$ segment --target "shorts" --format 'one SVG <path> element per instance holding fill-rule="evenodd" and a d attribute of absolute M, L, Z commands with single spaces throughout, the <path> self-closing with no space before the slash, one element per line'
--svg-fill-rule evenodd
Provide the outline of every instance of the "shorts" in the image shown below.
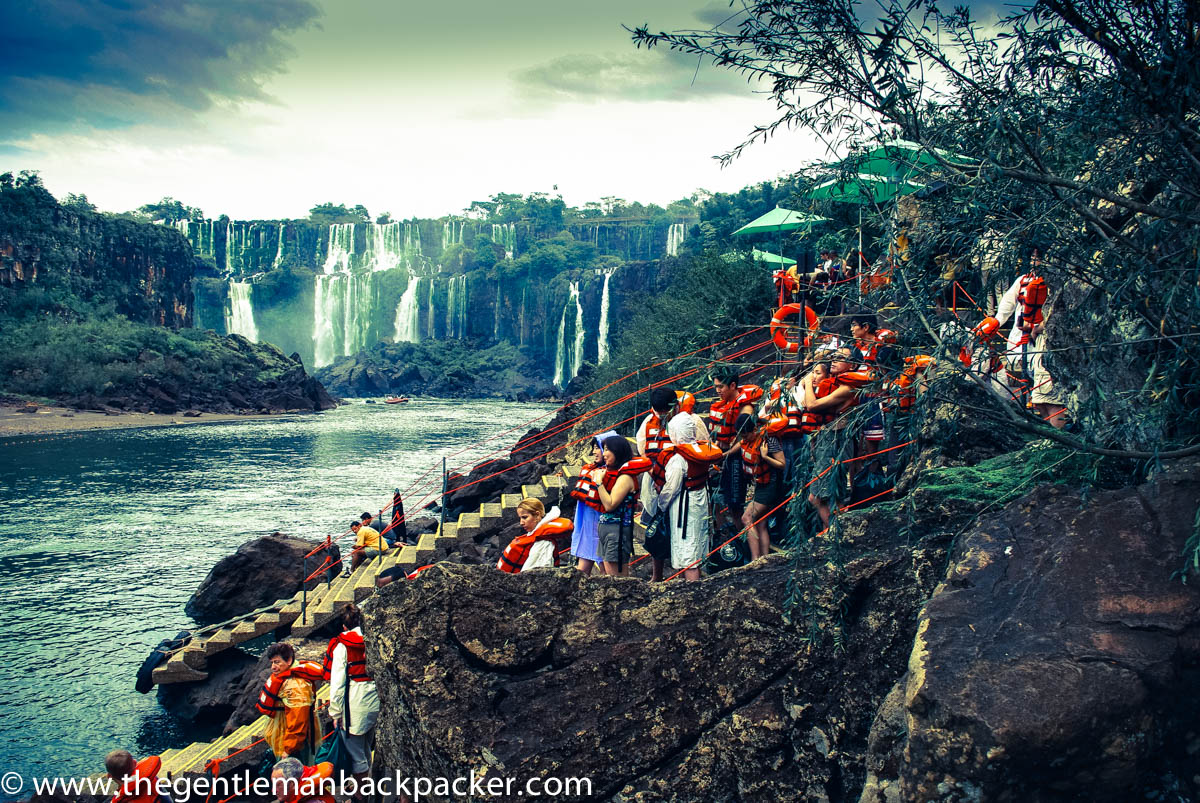
<path fill-rule="evenodd" d="M 632 528 L 623 528 L 620 523 L 608 523 L 602 522 L 598 524 L 599 550 L 601 561 L 622 567 L 628 563 L 633 551 L 632 536 Z"/>
<path fill-rule="evenodd" d="M 782 497 L 780 485 L 777 478 L 767 485 L 755 485 L 753 497 L 753 502 L 770 509 L 777 505 Z"/>
<path fill-rule="evenodd" d="M 852 456 L 854 443 L 846 428 L 838 429 L 823 428 L 812 439 L 814 457 L 812 483 L 809 487 L 809 492 L 817 498 L 827 500 L 835 497 L 840 489 L 841 480 L 844 472 L 840 464 Z"/>

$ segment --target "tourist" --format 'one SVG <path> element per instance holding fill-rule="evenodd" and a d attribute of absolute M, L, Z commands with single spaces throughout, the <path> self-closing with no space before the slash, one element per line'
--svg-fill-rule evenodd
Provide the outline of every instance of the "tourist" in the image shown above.
<path fill-rule="evenodd" d="M 860 364 L 864 368 L 875 362 L 877 351 L 879 345 L 876 334 L 877 330 L 877 320 L 874 314 L 860 312 L 851 316 L 850 330 L 853 341 L 852 345 Z"/>
<path fill-rule="evenodd" d="M 835 352 L 829 368 L 829 376 L 818 380 L 816 371 L 805 379 L 805 410 L 824 418 L 812 439 L 814 456 L 813 475 L 809 489 L 808 501 L 817 511 L 823 526 L 828 527 L 832 503 L 836 498 L 842 483 L 842 463 L 851 457 L 855 441 L 847 429 L 848 419 L 840 414 L 857 404 L 857 389 L 837 382 L 838 375 L 853 371 L 855 367 L 850 348 L 844 347 Z"/>
<path fill-rule="evenodd" d="M 582 466 L 574 488 L 569 495 L 576 500 L 576 506 L 571 546 L 571 554 L 577 558 L 576 569 L 588 576 L 594 567 L 600 560 L 598 534 L 597 530 L 601 506 L 598 495 L 599 480 L 593 478 L 592 473 L 602 468 L 603 460 L 602 440 L 617 433 L 610 431 L 597 436 L 593 440 L 592 461 Z"/>
<path fill-rule="evenodd" d="M 642 476 L 640 494 L 643 511 L 642 522 L 646 532 L 645 546 L 652 559 L 652 582 L 661 581 L 666 560 L 670 557 L 670 543 L 661 527 L 657 497 L 665 476 L 665 462 L 670 457 L 663 452 L 672 446 L 667 426 L 676 409 L 677 397 L 674 391 L 665 387 L 659 387 L 652 390 L 650 396 L 651 411 L 640 424 L 636 436 L 638 454 L 652 462 L 650 470 Z"/>
<path fill-rule="evenodd" d="M 696 438 L 698 443 L 706 444 L 711 442 L 709 431 L 703 417 L 695 412 L 696 399 L 692 393 L 685 391 L 676 391 L 678 411 L 687 413 L 692 417 L 696 430 Z"/>
<path fill-rule="evenodd" d="M 664 484 L 658 497 L 658 502 L 670 536 L 670 558 L 672 566 L 684 569 L 684 580 L 697 581 L 701 579 L 701 564 L 708 548 L 710 533 L 709 498 L 707 485 L 710 467 L 724 455 L 718 447 L 698 442 L 694 416 L 683 411 L 670 420 L 668 427 L 670 438 L 675 448 L 665 466 Z"/>
<path fill-rule="evenodd" d="M 537 568 L 545 568 L 559 565 L 559 554 L 567 550 L 573 526 L 571 521 L 561 517 L 559 508 L 555 505 L 547 513 L 542 502 L 535 498 L 525 498 L 517 505 L 518 523 L 523 532 L 512 539 L 497 562 L 497 568 L 507 573 L 517 573 Z"/>
<path fill-rule="evenodd" d="M 360 609 L 350 602 L 342 610 L 342 633 L 329 641 L 323 668 L 325 677 L 330 685 L 330 699 L 328 712 L 334 728 L 343 730 L 344 743 L 352 760 L 351 772 L 359 783 L 365 779 L 370 768 L 368 744 L 375 727 L 380 705 L 375 683 L 367 671 Z M 363 800 L 363 796 L 356 794 L 354 799 Z"/>
<path fill-rule="evenodd" d="M 170 803 L 170 798 L 158 792 L 158 773 L 161 768 L 161 757 L 152 756 L 138 762 L 128 750 L 119 749 L 111 752 L 106 756 L 105 766 L 108 777 L 114 782 L 114 793 L 111 803 Z"/>
<path fill-rule="evenodd" d="M 768 555 L 770 542 L 767 518 L 783 497 L 783 478 L 787 463 L 782 446 L 776 436 L 768 432 L 765 424 L 756 428 L 752 426 L 741 434 L 741 458 L 747 474 L 753 481 L 754 490 L 751 503 L 747 506 L 742 518 L 743 525 L 746 529 L 752 560 Z"/>
<path fill-rule="evenodd" d="M 271 773 L 271 793 L 279 803 L 335 803 L 336 799 L 333 793 L 332 765 L 325 763 L 310 767 L 294 757 L 285 757 L 274 764 Z"/>
<path fill-rule="evenodd" d="M 351 530 L 357 538 L 351 553 L 351 565 L 345 569 L 344 574 L 348 574 L 366 560 L 381 556 L 388 548 L 377 529 L 364 525 L 359 519 L 350 523 Z"/>
<path fill-rule="evenodd" d="M 735 519 L 739 519 L 744 511 L 746 484 L 739 457 L 740 443 L 734 436 L 744 423 L 743 416 L 751 417 L 755 414 L 753 402 L 761 393 L 761 389 L 754 386 L 748 386 L 745 390 L 739 386 L 739 376 L 735 370 L 729 369 L 713 375 L 713 388 L 719 398 L 710 406 L 709 420 L 714 443 L 724 451 L 724 458 L 721 466 L 718 485 L 725 510 L 718 509 L 715 516 L 718 526 L 724 526 Z M 745 392 L 752 388 L 758 392 Z"/>
<path fill-rule="evenodd" d="M 605 574 L 611 576 L 628 576 L 633 547 L 632 539 L 634 510 L 637 500 L 637 475 L 649 469 L 649 461 L 642 457 L 635 458 L 628 440 L 619 436 L 610 436 L 602 442 L 605 466 L 602 470 L 598 492 L 602 506 L 598 529 L 601 559 Z"/>
<path fill-rule="evenodd" d="M 297 661 L 294 649 L 289 643 L 277 642 L 269 646 L 265 653 L 270 663 L 271 674 L 259 696 L 256 706 L 258 712 L 271 718 L 264 732 L 264 739 L 276 757 L 294 756 L 305 762 L 312 759 L 322 736 L 320 720 L 315 713 L 315 685 L 323 680 L 323 669 L 319 664 L 309 661 Z"/>

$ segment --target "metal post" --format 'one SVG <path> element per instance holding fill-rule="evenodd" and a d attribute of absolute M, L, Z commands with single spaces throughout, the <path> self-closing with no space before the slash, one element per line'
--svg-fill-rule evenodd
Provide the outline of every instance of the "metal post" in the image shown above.
<path fill-rule="evenodd" d="M 440 535 L 443 533 L 445 521 L 446 501 L 448 482 L 448 477 L 446 467 L 446 458 L 443 456 L 443 478 L 440 511 L 439 529 L 438 534 Z"/>
<path fill-rule="evenodd" d="M 301 625 L 306 625 L 307 585 L 306 581 L 307 575 L 307 554 L 302 559 L 302 596 L 301 619 Z"/>

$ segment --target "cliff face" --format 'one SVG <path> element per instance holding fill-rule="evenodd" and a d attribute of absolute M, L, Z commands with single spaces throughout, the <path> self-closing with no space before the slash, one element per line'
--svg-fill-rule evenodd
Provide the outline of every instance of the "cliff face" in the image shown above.
<path fill-rule="evenodd" d="M 66 293 L 95 308 L 111 302 L 117 312 L 137 322 L 174 328 L 191 326 L 193 301 L 191 286 L 195 259 L 187 241 L 176 232 L 166 228 L 98 214 L 84 209 L 62 207 L 38 184 L 7 188 L 0 195 L 0 284 L 22 290 L 40 290 L 50 301 Z"/>

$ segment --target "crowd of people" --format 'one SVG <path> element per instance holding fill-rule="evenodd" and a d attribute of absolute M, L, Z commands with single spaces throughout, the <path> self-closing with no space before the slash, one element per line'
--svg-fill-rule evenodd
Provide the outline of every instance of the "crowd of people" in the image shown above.
<path fill-rule="evenodd" d="M 749 561 L 768 555 L 792 497 L 807 500 L 816 536 L 824 532 L 844 499 L 852 506 L 886 495 L 900 468 L 897 433 L 928 386 L 934 355 L 901 352 L 894 332 L 880 328 L 874 312 L 852 312 L 847 338 L 816 330 L 785 335 L 789 369 L 767 387 L 743 382 L 736 368 L 722 368 L 711 376 L 713 398 L 703 416 L 692 393 L 658 386 L 632 440 L 610 430 L 593 438 L 590 461 L 582 466 L 570 495 L 575 504 L 573 521 L 534 498 L 523 498 L 516 510 L 521 533 L 506 546 L 496 568 L 511 573 L 561 565 L 568 552 L 578 572 L 627 577 L 633 560 L 635 522 L 641 523 L 653 581 L 663 581 L 668 564 L 688 581 L 699 581 L 713 548 L 744 533 Z M 257 710 L 270 718 L 263 737 L 270 751 L 266 765 L 281 803 L 333 803 L 330 795 L 301 796 L 299 782 L 331 776 L 334 764 L 322 761 L 332 736 L 342 748 L 341 770 L 361 780 L 368 773 L 371 740 L 379 712 L 379 697 L 367 671 L 360 609 L 348 604 L 341 613 L 343 632 L 329 642 L 323 663 L 299 659 L 291 645 L 280 641 L 266 650 L 272 671 L 258 697 Z M 1029 272 L 1017 278 L 998 301 L 996 313 L 969 327 L 939 298 L 935 312 L 937 353 L 957 354 L 962 368 L 981 384 L 1030 407 L 1056 428 L 1066 425 L 1066 411 L 1042 358 L 1048 290 L 1036 270 L 1036 252 Z M 401 543 L 389 544 L 377 518 L 366 512 L 350 526 L 356 536 L 347 571 Z M 138 778 L 155 778 L 162 764 L 156 756 L 139 761 L 120 749 L 106 757 L 107 774 L 120 786 Z M 828 253 L 815 278 L 821 282 L 843 281 L 861 271 L 866 262 L 845 262 Z M 328 713 L 334 732 L 323 735 L 315 691 L 326 681 L 330 686 Z M 119 790 L 112 803 L 170 803 L 134 784 L 135 794 Z M 801 284 L 781 288 L 782 303 Z M 1012 323 L 1008 336 L 1000 337 L 1001 328 Z"/>

